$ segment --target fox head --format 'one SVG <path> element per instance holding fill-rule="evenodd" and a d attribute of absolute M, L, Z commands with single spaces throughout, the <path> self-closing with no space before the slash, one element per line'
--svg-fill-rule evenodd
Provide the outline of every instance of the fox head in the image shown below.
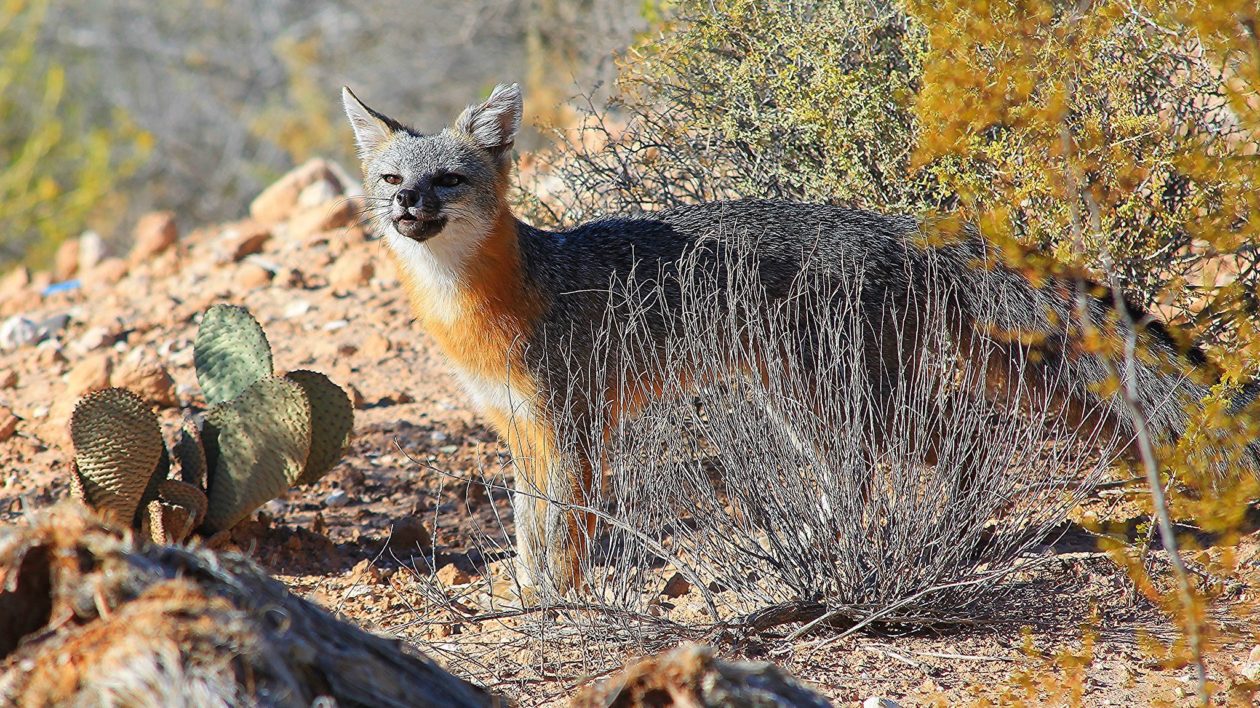
<path fill-rule="evenodd" d="M 478 240 L 488 233 L 501 213 L 511 170 L 511 151 L 522 117 L 522 99 L 518 85 L 498 85 L 486 100 L 463 111 L 452 126 L 432 134 L 424 134 L 365 105 L 347 88 L 343 88 L 343 104 L 354 133 L 363 170 L 368 207 L 378 230 L 401 256 L 410 251 L 456 261 L 475 250 Z M 444 263 L 455 268 L 459 263 Z"/>

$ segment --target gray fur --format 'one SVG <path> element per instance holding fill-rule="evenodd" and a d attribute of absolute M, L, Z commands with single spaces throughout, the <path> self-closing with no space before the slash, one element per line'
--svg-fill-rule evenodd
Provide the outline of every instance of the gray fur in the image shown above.
<path fill-rule="evenodd" d="M 864 374 L 878 400 L 914 370 L 905 352 L 918 351 L 933 297 L 947 304 L 944 319 L 960 362 L 985 368 L 989 397 L 1006 406 L 1054 406 L 1069 431 L 1123 445 L 1134 436 L 1129 412 L 1117 397 L 1100 398 L 1097 388 L 1127 366 L 1123 358 L 1110 360 L 1086 351 L 1080 342 L 1087 325 L 1100 328 L 1106 340 L 1119 348 L 1132 335 L 1147 355 L 1138 357 L 1131 374 L 1156 441 L 1172 441 L 1186 429 L 1186 411 L 1204 396 L 1212 371 L 1197 348 L 1180 349 L 1162 325 L 1130 306 L 1118 317 L 1114 300 L 1091 284 L 1054 280 L 1039 288 L 1007 266 L 973 230 L 947 246 L 921 247 L 922 228 L 916 219 L 824 205 L 752 199 L 701 204 L 645 215 L 604 219 L 554 233 L 515 222 L 527 296 L 543 308 L 537 324 L 518 338 L 540 399 L 535 404 L 575 452 L 563 468 L 549 471 L 544 492 L 564 503 L 589 502 L 575 495 L 574 469 L 590 459 L 596 436 L 617 422 L 598 418 L 614 383 L 608 372 L 629 372 L 631 381 L 650 377 L 670 351 L 687 348 L 679 339 L 679 323 L 687 319 L 685 293 L 699 285 L 718 295 L 715 322 L 737 309 L 749 316 L 790 309 L 798 326 L 789 364 L 810 373 L 847 363 L 821 360 L 813 339 L 841 323 L 820 321 L 808 298 L 857 298 L 862 323 L 840 334 L 862 344 Z M 347 107 L 361 144 L 364 115 L 380 123 L 367 131 L 371 149 L 364 154 L 365 187 L 378 227 L 395 249 L 415 249 L 414 241 L 435 252 L 475 253 L 462 242 L 481 238 L 506 211 L 502 197 L 511 172 L 506 156 L 520 121 L 520 92 L 515 86 L 498 88 L 485 103 L 468 108 L 453 127 L 428 137 L 364 107 Z M 551 566 L 565 549 L 562 511 L 553 503 L 540 520 L 536 505 L 517 495 L 517 529 L 523 558 L 537 558 L 545 545 Z M 614 351 L 620 303 L 636 304 L 635 326 L 645 328 L 644 346 Z M 424 196 L 418 209 L 398 205 L 399 191 L 412 188 Z M 755 288 L 734 288 L 735 269 L 751 267 Z M 465 180 L 456 188 L 434 187 L 436 176 L 455 171 Z M 391 135 L 383 144 L 372 140 L 382 125 Z M 1002 334 L 1038 335 L 1032 343 Z M 741 335 L 732 331 L 728 342 L 735 349 Z M 395 186 L 382 178 L 391 174 L 402 178 Z M 423 227 L 416 227 L 408 215 L 418 214 Z"/>

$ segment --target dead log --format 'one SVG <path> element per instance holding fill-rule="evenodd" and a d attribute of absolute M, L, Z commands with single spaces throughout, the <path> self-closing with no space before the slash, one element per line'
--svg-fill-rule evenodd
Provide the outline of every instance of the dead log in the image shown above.
<path fill-rule="evenodd" d="M 106 525 L 76 504 L 62 504 L 19 524 L 0 529 L 0 704 L 21 706 L 88 705 L 310 706 L 317 699 L 342 705 L 401 706 L 491 706 L 500 702 L 483 690 L 453 676 L 403 643 L 373 635 L 294 595 L 242 556 L 199 549 L 155 545 Z"/>
<path fill-rule="evenodd" d="M 684 645 L 632 665 L 616 676 L 583 688 L 574 698 L 572 704 L 575 708 L 664 708 L 671 705 L 686 708 L 759 708 L 765 706 L 811 708 L 826 708 L 832 705 L 829 701 L 772 664 L 761 662 L 729 662 L 714 658 L 711 648 L 695 645 Z"/>

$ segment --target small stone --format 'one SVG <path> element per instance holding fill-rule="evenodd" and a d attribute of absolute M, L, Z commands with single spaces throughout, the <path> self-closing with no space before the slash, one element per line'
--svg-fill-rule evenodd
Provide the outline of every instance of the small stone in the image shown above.
<path fill-rule="evenodd" d="M 273 273 L 259 264 L 252 262 L 244 262 L 236 271 L 233 277 L 233 284 L 238 290 L 247 291 L 266 286 L 272 281 Z"/>
<path fill-rule="evenodd" d="M 310 207 L 320 205 L 333 200 L 341 196 L 339 185 L 327 178 L 321 178 L 303 188 L 299 194 L 297 202 L 297 207 Z"/>
<path fill-rule="evenodd" d="M 254 199 L 250 206 L 250 216 L 256 221 L 266 224 L 275 224 L 289 219 L 298 204 L 302 189 L 320 179 L 337 181 L 335 176 L 323 159 L 313 159 L 292 170 L 267 188 Z"/>
<path fill-rule="evenodd" d="M 275 272 L 272 285 L 284 288 L 302 288 L 306 287 L 305 278 L 301 270 L 289 267 L 280 267 Z"/>
<path fill-rule="evenodd" d="M 359 200 L 338 198 L 316 205 L 299 209 L 292 217 L 289 223 L 289 238 L 305 242 L 317 237 L 321 239 L 323 233 L 352 225 L 358 220 L 361 207 Z"/>
<path fill-rule="evenodd" d="M 432 543 L 431 535 L 418 517 L 408 516 L 396 522 L 393 526 L 390 538 L 388 543 L 390 548 L 398 552 L 411 552 L 431 547 Z"/>
<path fill-rule="evenodd" d="M 292 300 L 285 308 L 283 315 L 284 319 L 294 319 L 299 318 L 307 314 L 311 308 L 311 304 L 308 300 Z"/>
<path fill-rule="evenodd" d="M 270 517 L 274 518 L 278 518 L 284 515 L 288 508 L 288 504 L 284 500 L 278 499 L 272 499 L 263 505 L 263 508 Z"/>
<path fill-rule="evenodd" d="M 106 258 L 89 271 L 80 275 L 85 289 L 97 289 L 115 285 L 126 276 L 129 269 L 127 262 L 119 258 Z"/>
<path fill-rule="evenodd" d="M 62 371 L 62 367 L 67 361 L 59 342 L 56 340 L 46 340 L 37 347 L 36 362 L 41 369 L 56 370 L 58 374 Z"/>
<path fill-rule="evenodd" d="M 863 708 L 900 708 L 900 705 L 893 700 L 877 696 L 870 696 L 863 703 Z"/>
<path fill-rule="evenodd" d="M 66 313 L 61 313 L 46 318 L 39 323 L 37 331 L 37 340 L 41 341 L 58 336 L 71 320 L 70 315 Z"/>
<path fill-rule="evenodd" d="M 80 243 L 79 239 L 67 239 L 60 244 L 54 257 L 54 265 L 52 271 L 54 280 L 59 282 L 71 279 L 78 272 Z"/>
<path fill-rule="evenodd" d="M 116 335 L 107 328 L 98 326 L 89 329 L 77 340 L 73 343 L 72 348 L 76 351 L 83 353 L 89 353 L 103 348 L 112 345 L 117 339 Z"/>
<path fill-rule="evenodd" d="M 98 353 L 87 356 L 70 370 L 67 380 L 67 392 L 70 399 L 77 399 L 89 393 L 110 387 L 110 378 L 113 368 L 113 362 L 111 356 L 105 353 Z"/>
<path fill-rule="evenodd" d="M 17 373 L 11 369 L 0 371 L 0 390 L 5 390 L 15 388 L 19 380 Z"/>
<path fill-rule="evenodd" d="M 134 240 L 130 260 L 133 264 L 146 261 L 172 247 L 177 243 L 179 235 L 178 230 L 173 212 L 152 212 L 141 217 L 134 231 Z"/>
<path fill-rule="evenodd" d="M 345 319 L 338 319 L 325 323 L 322 329 L 328 332 L 333 332 L 344 328 L 349 325 L 349 321 Z"/>
<path fill-rule="evenodd" d="M 131 390 L 147 402 L 160 408 L 171 408 L 178 407 L 179 403 L 174 381 L 167 369 L 160 364 L 150 361 L 140 361 L 138 362 L 125 362 L 116 369 L 111 376 L 112 385 Z"/>
<path fill-rule="evenodd" d="M 373 359 L 378 359 L 382 358 L 392 349 L 392 345 L 389 339 L 385 336 L 376 332 L 370 332 L 362 341 L 359 348 L 362 354 L 366 357 Z"/>
<path fill-rule="evenodd" d="M 47 406 L 38 406 L 32 410 L 32 418 L 41 419 L 47 418 L 50 414 L 50 408 Z"/>
<path fill-rule="evenodd" d="M 8 272 L 0 282 L 0 300 L 7 300 L 18 295 L 27 289 L 31 283 L 31 274 L 30 269 L 20 266 Z"/>
<path fill-rule="evenodd" d="M 333 262 L 327 273 L 328 284 L 335 294 L 353 292 L 367 285 L 376 272 L 369 253 L 359 250 L 348 252 Z"/>
<path fill-rule="evenodd" d="M 32 344 L 37 340 L 39 328 L 35 322 L 25 317 L 18 315 L 14 315 L 0 324 L 0 350 L 8 351 Z"/>
<path fill-rule="evenodd" d="M 0 442 L 4 442 L 8 440 L 13 436 L 17 429 L 18 419 L 10 409 L 0 405 Z"/>
<path fill-rule="evenodd" d="M 339 508 L 347 505 L 350 501 L 349 496 L 344 490 L 338 489 L 329 494 L 324 500 L 324 506 L 331 508 Z"/>
<path fill-rule="evenodd" d="M 84 232 L 78 239 L 77 260 L 78 272 L 81 273 L 90 270 L 99 264 L 107 255 L 106 247 L 102 238 L 98 233 L 89 230 Z"/>
<path fill-rule="evenodd" d="M 372 584 L 378 584 L 383 579 L 380 570 L 374 566 L 371 560 L 364 559 L 351 568 L 349 575 L 350 582 L 357 584 L 361 583 Z"/>
<path fill-rule="evenodd" d="M 353 384 L 348 383 L 343 385 L 351 401 L 353 407 L 358 410 L 362 410 L 366 404 L 366 399 L 359 388 Z"/>
<path fill-rule="evenodd" d="M 454 454 L 458 451 L 459 447 L 456 445 L 446 445 L 439 448 L 439 452 L 447 455 Z"/>
<path fill-rule="evenodd" d="M 1255 645 L 1250 651 L 1248 657 L 1248 661 L 1253 662 L 1260 663 L 1260 645 Z"/>
<path fill-rule="evenodd" d="M 466 584 L 471 581 L 471 576 L 453 563 L 449 563 L 441 568 L 436 575 L 438 580 L 447 586 L 461 585 Z"/>
<path fill-rule="evenodd" d="M 686 594 L 691 591 L 691 585 L 687 579 L 679 572 L 675 572 L 667 581 L 661 594 L 668 598 L 676 598 Z"/>
<path fill-rule="evenodd" d="M 229 228 L 221 234 L 215 249 L 219 263 L 238 262 L 251 255 L 260 253 L 272 234 L 269 228 L 261 224 L 250 222 L 245 222 Z"/>

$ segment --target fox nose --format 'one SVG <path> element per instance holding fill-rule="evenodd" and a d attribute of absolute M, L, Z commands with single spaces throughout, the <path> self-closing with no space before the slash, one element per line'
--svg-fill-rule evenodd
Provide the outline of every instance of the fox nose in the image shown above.
<path fill-rule="evenodd" d="M 420 200 L 420 195 L 418 190 L 414 189 L 402 189 L 395 193 L 395 200 L 401 207 L 408 208 L 415 206 Z"/>

